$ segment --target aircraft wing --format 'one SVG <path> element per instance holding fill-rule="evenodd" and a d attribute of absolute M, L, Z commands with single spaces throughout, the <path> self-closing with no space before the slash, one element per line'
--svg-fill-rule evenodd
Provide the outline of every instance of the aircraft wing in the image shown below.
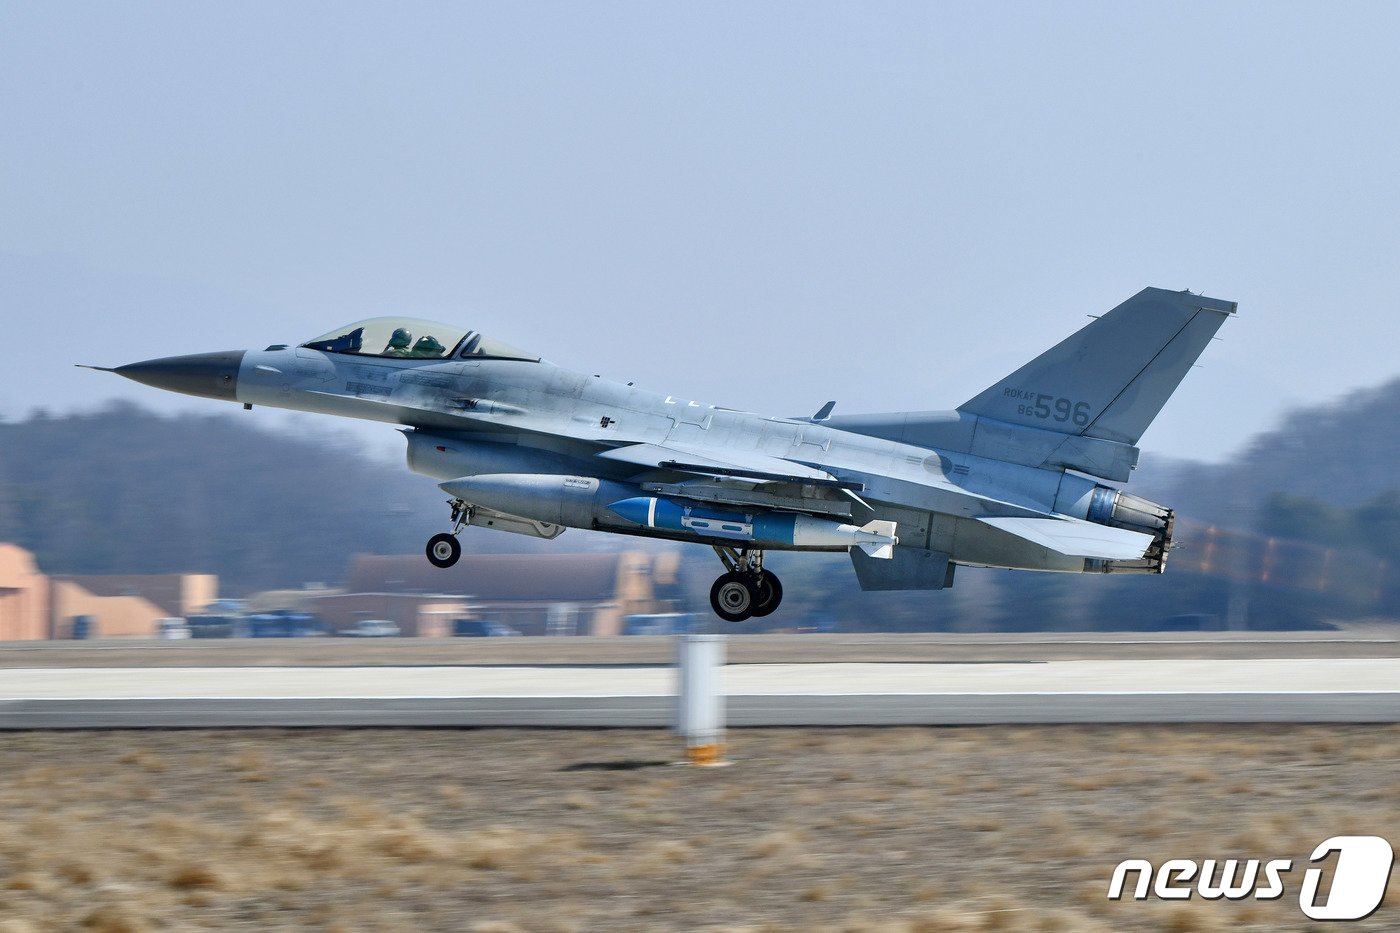
<path fill-rule="evenodd" d="M 709 476 L 726 476 L 765 481 L 790 482 L 858 491 L 864 488 L 861 483 L 843 481 L 827 472 L 791 461 L 754 452 L 725 450 L 719 459 L 710 453 L 679 446 L 650 444 L 634 444 L 598 453 L 599 458 L 632 464 L 649 469 L 664 469 Z"/>
<path fill-rule="evenodd" d="M 979 517 L 981 522 L 1065 555 L 1104 559 L 1140 559 L 1153 540 L 1151 535 L 1070 518 L 1002 517 Z"/>

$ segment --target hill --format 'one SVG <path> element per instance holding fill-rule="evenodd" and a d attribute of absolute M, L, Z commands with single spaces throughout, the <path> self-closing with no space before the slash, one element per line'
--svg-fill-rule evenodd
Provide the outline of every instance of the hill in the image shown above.
<path fill-rule="evenodd" d="M 365 455 L 334 435 L 297 436 L 260 429 L 255 423 L 227 415 L 160 416 L 123 402 L 91 413 L 53 417 L 38 413 L 23 422 L 0 424 L 0 540 L 11 540 L 34 552 L 44 572 L 82 574 L 192 572 L 219 573 L 226 592 L 299 585 L 307 581 L 337 582 L 356 552 L 405 553 L 420 551 L 428 536 L 447 527 L 445 497 L 430 479 L 410 473 L 402 463 Z M 484 549 L 498 551 L 534 546 L 530 540 L 496 533 Z M 484 536 L 465 535 L 467 550 L 481 547 Z"/>
<path fill-rule="evenodd" d="M 1135 491 L 1175 505 L 1180 513 L 1206 521 L 1254 526 L 1257 509 L 1276 493 L 1312 499 L 1335 506 L 1354 508 L 1400 487 L 1395 465 L 1400 462 L 1400 378 L 1377 387 L 1356 392 L 1334 402 L 1292 410 L 1276 427 L 1253 438 L 1234 461 L 1214 466 L 1147 455 L 1133 483 Z"/>

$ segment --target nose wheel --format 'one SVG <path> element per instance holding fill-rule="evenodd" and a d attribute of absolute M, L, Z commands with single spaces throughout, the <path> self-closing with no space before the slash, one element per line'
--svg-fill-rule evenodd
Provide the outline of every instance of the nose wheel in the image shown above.
<path fill-rule="evenodd" d="M 728 622 L 741 622 L 753 617 L 764 617 L 775 611 L 781 602 L 783 593 L 782 586 L 776 575 L 762 568 L 762 551 L 736 551 L 731 548 L 715 547 L 716 552 L 728 570 L 712 584 L 710 595 L 711 606 L 716 615 Z"/>
<path fill-rule="evenodd" d="M 453 500 L 448 503 L 452 506 L 452 521 L 455 529 L 450 533 L 440 533 L 429 539 L 426 548 L 426 556 L 433 565 L 440 568 L 447 568 L 456 564 L 461 556 L 462 549 L 457 536 L 465 526 L 470 518 L 470 506 L 460 500 Z"/>
<path fill-rule="evenodd" d="M 461 546 L 455 535 L 446 533 L 440 533 L 432 537 L 427 544 L 426 553 L 429 561 L 434 565 L 440 568 L 447 568 L 453 566 L 459 559 L 461 555 Z"/>

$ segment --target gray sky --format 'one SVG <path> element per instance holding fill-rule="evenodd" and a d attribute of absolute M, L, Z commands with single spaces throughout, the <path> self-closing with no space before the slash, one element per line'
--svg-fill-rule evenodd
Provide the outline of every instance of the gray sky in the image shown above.
<path fill-rule="evenodd" d="M 1242 306 L 1142 442 L 1146 450 L 1218 460 L 1293 405 L 1327 399 L 1400 373 L 1396 273 L 1400 252 L 1399 4 L 897 4 L 21 3 L 0 4 L 0 315 L 9 352 L 0 372 L 0 418 L 89 407 L 118 395 L 161 408 L 234 409 L 163 394 L 70 364 L 117 364 L 155 356 L 306 340 L 343 322 L 386 313 L 436 318 L 478 328 L 564 365 L 707 402 L 783 414 L 807 414 L 834 397 L 840 412 L 951 408 L 1143 286 L 1188 287 Z M 364 429 L 392 444 L 391 429 Z"/>

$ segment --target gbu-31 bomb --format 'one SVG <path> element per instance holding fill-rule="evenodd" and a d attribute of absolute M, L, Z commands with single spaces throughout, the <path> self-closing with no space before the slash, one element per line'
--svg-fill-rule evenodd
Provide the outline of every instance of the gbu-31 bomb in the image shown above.
<path fill-rule="evenodd" d="M 897 541 L 894 522 L 875 521 L 861 527 L 803 514 L 760 511 L 749 513 L 710 508 L 660 497 L 637 496 L 637 486 L 590 477 L 543 474 L 485 474 L 442 482 L 439 487 L 465 502 L 513 516 L 575 528 L 617 527 L 626 523 L 671 533 L 663 537 L 721 539 L 741 545 L 829 549 L 842 549 L 858 546 L 873 557 L 890 557 Z"/>
<path fill-rule="evenodd" d="M 770 512 L 743 513 L 688 504 L 662 497 L 633 497 L 612 503 L 607 507 L 620 517 L 643 527 L 731 540 L 738 544 L 760 546 L 786 546 L 802 548 L 840 548 L 859 547 L 872 557 L 890 558 L 897 540 L 895 522 L 873 521 L 864 526 L 846 524 L 805 514 Z"/>

